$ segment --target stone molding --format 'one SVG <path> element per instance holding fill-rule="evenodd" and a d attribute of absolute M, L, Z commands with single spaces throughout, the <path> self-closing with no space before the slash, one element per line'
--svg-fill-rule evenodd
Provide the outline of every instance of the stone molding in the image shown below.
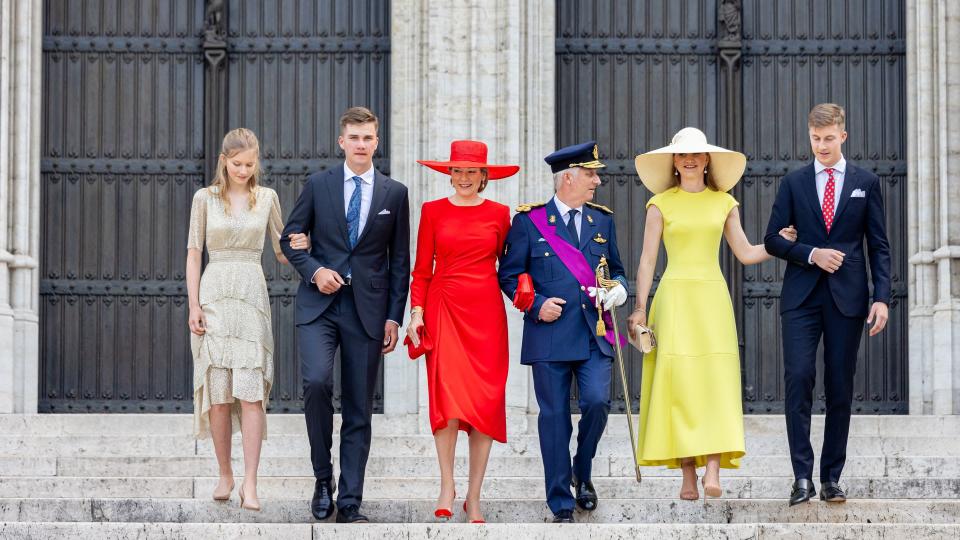
<path fill-rule="evenodd" d="M 960 414 L 960 260 L 960 195 L 956 178 L 960 172 L 954 156 L 960 154 L 960 106 L 957 101 L 957 89 L 960 84 L 960 45 L 957 41 L 960 30 L 960 7 L 957 3 L 934 0 L 908 0 L 907 5 L 908 221 L 910 319 L 909 324 L 909 394 L 911 414 Z"/>
<path fill-rule="evenodd" d="M 38 282 L 40 166 L 41 24 L 42 2 L 38 0 L 20 1 L 0 0 L 0 128 L 0 413 L 35 413 L 37 409 L 38 375 L 39 366 L 38 330 L 39 293 Z"/>

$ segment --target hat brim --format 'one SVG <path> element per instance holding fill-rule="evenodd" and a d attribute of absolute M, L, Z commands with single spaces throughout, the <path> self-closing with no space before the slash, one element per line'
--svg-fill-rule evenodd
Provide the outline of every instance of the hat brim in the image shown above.
<path fill-rule="evenodd" d="M 668 146 L 636 156 L 635 161 L 636 171 L 644 185 L 654 194 L 658 194 L 675 185 L 673 154 L 678 153 L 709 153 L 710 161 L 707 167 L 710 175 L 720 190 L 726 192 L 732 189 L 742 177 L 746 167 L 746 156 L 742 153 L 707 144 L 677 144 Z"/>
<path fill-rule="evenodd" d="M 520 167 L 515 165 L 497 165 L 467 161 L 437 161 L 417 160 L 417 162 L 434 170 L 450 176 L 450 168 L 484 168 L 488 170 L 487 180 L 496 180 L 506 178 L 515 174 L 519 171 Z"/>

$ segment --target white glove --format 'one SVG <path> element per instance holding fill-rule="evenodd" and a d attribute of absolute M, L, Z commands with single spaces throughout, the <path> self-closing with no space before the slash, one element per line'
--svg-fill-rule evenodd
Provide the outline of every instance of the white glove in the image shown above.
<path fill-rule="evenodd" d="M 614 307 L 618 307 L 622 305 L 626 302 L 628 295 L 622 284 L 618 284 L 617 286 L 609 290 L 603 288 L 591 287 L 588 288 L 588 293 L 591 298 L 599 298 L 600 303 L 602 303 L 604 311 L 609 311 Z"/>
<path fill-rule="evenodd" d="M 628 293 L 621 283 L 612 289 L 605 291 L 604 297 L 602 299 L 605 311 L 610 311 L 612 308 L 622 306 L 626 301 L 628 297 Z"/>

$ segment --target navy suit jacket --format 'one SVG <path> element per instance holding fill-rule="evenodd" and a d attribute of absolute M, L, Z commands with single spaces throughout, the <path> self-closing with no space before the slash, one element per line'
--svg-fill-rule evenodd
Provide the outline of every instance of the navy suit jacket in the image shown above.
<path fill-rule="evenodd" d="M 781 312 L 797 308 L 805 301 L 823 274 L 826 274 L 830 291 L 841 313 L 848 317 L 867 317 L 869 301 L 868 281 L 864 252 L 864 239 L 869 257 L 873 288 L 873 301 L 889 303 L 891 294 L 890 273 L 890 250 L 885 228 L 884 208 L 879 178 L 871 172 L 855 166 L 848 161 L 842 191 L 837 201 L 832 229 L 827 233 L 817 192 L 814 163 L 786 175 L 781 181 L 765 236 L 765 248 L 771 254 L 789 262 L 784 275 L 781 296 Z M 833 275 L 808 262 L 813 247 L 839 250 L 846 255 L 840 268 Z M 796 226 L 798 233 L 797 243 L 791 242 L 779 236 L 779 230 L 791 224 Z M 850 197 L 855 190 L 864 193 L 864 197 Z"/>
<path fill-rule="evenodd" d="M 369 213 L 354 249 L 350 249 L 344 202 L 344 180 L 342 166 L 312 174 L 307 180 L 289 217 L 280 241 L 282 251 L 302 277 L 297 295 L 295 321 L 297 325 L 310 323 L 322 315 L 335 296 L 322 293 L 310 279 L 320 267 L 331 268 L 344 277 L 349 266 L 351 273 L 356 306 L 365 331 L 373 339 L 383 339 L 385 321 L 389 319 L 402 324 L 409 285 L 410 264 L 409 245 L 409 206 L 406 186 L 376 171 Z M 290 233 L 310 233 L 311 251 L 290 248 Z"/>
<path fill-rule="evenodd" d="M 515 214 L 506 242 L 506 254 L 500 259 L 499 276 L 501 288 L 511 300 L 516 290 L 519 275 L 525 272 L 531 274 L 536 294 L 534 305 L 525 314 L 521 358 L 521 364 L 530 364 L 541 361 L 578 361 L 590 358 L 590 341 L 594 339 L 603 355 L 613 357 L 612 347 L 604 337 L 596 336 L 598 314 L 594 301 L 556 255 L 554 251 L 542 237 L 526 212 Z M 583 209 L 579 248 L 593 269 L 599 264 L 601 256 L 606 256 L 611 277 L 618 280 L 626 287 L 624 272 L 617 246 L 614 222 L 611 215 L 585 204 Z M 544 302 L 551 297 L 561 298 L 566 301 L 559 319 L 548 323 L 539 320 L 539 312 Z M 546 205 L 547 216 L 555 216 L 555 227 L 560 238 L 568 242 L 570 237 L 552 197 Z M 598 234 L 607 241 L 603 243 L 594 240 Z"/>

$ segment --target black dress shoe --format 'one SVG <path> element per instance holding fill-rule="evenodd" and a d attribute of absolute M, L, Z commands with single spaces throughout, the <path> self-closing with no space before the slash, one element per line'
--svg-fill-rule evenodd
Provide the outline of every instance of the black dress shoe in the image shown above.
<path fill-rule="evenodd" d="M 575 522 L 572 510 L 561 510 L 554 514 L 553 523 L 575 523 Z"/>
<path fill-rule="evenodd" d="M 336 520 L 337 523 L 368 523 L 369 519 L 364 515 L 359 512 L 359 506 L 350 504 L 338 509 Z"/>
<path fill-rule="evenodd" d="M 313 516 L 318 520 L 325 520 L 331 516 L 334 510 L 333 495 L 334 490 L 330 479 L 317 479 L 315 486 L 315 490 L 311 502 L 311 511 Z"/>
<path fill-rule="evenodd" d="M 821 482 L 821 488 L 820 499 L 830 503 L 842 503 L 846 501 L 846 497 L 844 492 L 836 482 Z"/>
<path fill-rule="evenodd" d="M 811 480 L 807 479 L 799 479 L 794 482 L 789 502 L 789 505 L 792 506 L 809 501 L 811 497 L 816 496 L 816 491 Z"/>
<path fill-rule="evenodd" d="M 576 498 L 575 496 L 577 506 L 584 511 L 592 511 L 596 509 L 598 504 L 597 494 L 592 482 L 579 480 L 574 476 L 570 485 L 575 489 Z"/>

